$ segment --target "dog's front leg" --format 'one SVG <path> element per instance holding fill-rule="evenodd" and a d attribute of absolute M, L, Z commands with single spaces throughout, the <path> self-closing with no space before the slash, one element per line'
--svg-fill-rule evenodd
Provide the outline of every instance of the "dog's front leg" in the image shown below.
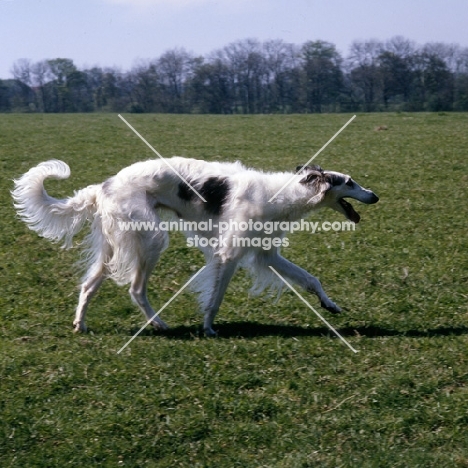
<path fill-rule="evenodd" d="M 275 255 L 270 260 L 269 264 L 281 275 L 299 285 L 307 291 L 317 295 L 321 302 L 321 306 L 332 313 L 341 313 L 341 308 L 336 305 L 327 295 L 321 285 L 320 281 L 315 277 L 303 269 L 279 255 Z"/>
<path fill-rule="evenodd" d="M 211 285 L 211 291 L 203 291 L 209 293 L 209 297 L 204 308 L 204 332 L 207 337 L 212 337 L 218 335 L 212 328 L 214 320 L 225 294 L 227 288 L 232 277 L 236 270 L 237 262 L 230 260 L 223 262 L 218 258 L 216 257 L 208 264 L 210 279 L 207 283 Z"/>

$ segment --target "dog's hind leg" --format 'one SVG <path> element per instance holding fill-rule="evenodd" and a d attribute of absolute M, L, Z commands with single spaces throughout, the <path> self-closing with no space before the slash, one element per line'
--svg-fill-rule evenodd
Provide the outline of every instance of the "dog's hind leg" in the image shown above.
<path fill-rule="evenodd" d="M 102 264 L 98 264 L 88 272 L 86 279 L 82 282 L 78 305 L 76 311 L 75 320 L 73 321 L 74 331 L 77 332 L 84 332 L 88 329 L 85 324 L 85 315 L 90 301 L 102 283 L 105 278 Z"/>
<path fill-rule="evenodd" d="M 111 247 L 105 239 L 102 233 L 101 217 L 95 217 L 92 225 L 91 232 L 85 240 L 89 245 L 88 252 L 88 259 L 90 266 L 82 282 L 79 299 L 73 324 L 75 332 L 85 332 L 87 329 L 85 322 L 85 317 L 88 306 L 91 300 L 101 285 L 107 275 L 106 261 L 111 254 Z"/>
<path fill-rule="evenodd" d="M 153 327 L 158 330 L 164 330 L 168 329 L 167 324 L 158 317 L 147 299 L 147 285 L 148 277 L 151 272 L 152 268 L 137 271 L 131 283 L 131 286 L 129 292 L 133 301 L 140 309 L 144 314 L 148 322 L 150 322 Z"/>
<path fill-rule="evenodd" d="M 129 291 L 132 300 L 144 314 L 147 320 L 156 330 L 164 330 L 168 329 L 167 324 L 157 316 L 150 304 L 147 297 L 147 285 L 149 277 L 151 273 L 158 261 L 161 253 L 168 246 L 168 237 L 166 231 L 158 231 L 156 232 L 145 232 L 133 233 L 138 241 L 138 245 L 134 250 L 137 262 L 134 268 Z"/>
<path fill-rule="evenodd" d="M 269 264 L 271 266 L 281 275 L 302 287 L 309 292 L 317 295 L 321 302 L 321 306 L 332 313 L 338 313 L 342 311 L 326 294 L 319 280 L 308 272 L 289 261 L 280 255 L 275 255 L 268 258 Z"/>

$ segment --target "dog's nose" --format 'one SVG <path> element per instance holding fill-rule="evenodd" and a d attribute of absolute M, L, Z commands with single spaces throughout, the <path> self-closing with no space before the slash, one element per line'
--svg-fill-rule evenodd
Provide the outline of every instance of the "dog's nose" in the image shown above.
<path fill-rule="evenodd" d="M 372 196 L 369 202 L 369 204 L 374 204 L 378 202 L 379 201 L 379 197 L 374 193 L 372 193 Z"/>

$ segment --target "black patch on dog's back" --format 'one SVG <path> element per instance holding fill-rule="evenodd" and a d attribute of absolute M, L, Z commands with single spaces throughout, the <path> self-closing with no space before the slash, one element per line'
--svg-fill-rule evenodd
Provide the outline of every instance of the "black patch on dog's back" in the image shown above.
<path fill-rule="evenodd" d="M 216 215 L 220 215 L 222 211 L 223 205 L 228 196 L 230 188 L 227 179 L 223 177 L 209 177 L 197 191 L 207 201 L 205 202 L 201 201 L 204 208 L 209 214 Z M 185 182 L 180 182 L 178 185 L 178 197 L 187 202 L 193 201 L 199 197 Z"/>
<path fill-rule="evenodd" d="M 214 215 L 220 215 L 222 211 L 223 205 L 228 196 L 230 188 L 227 179 L 223 177 L 209 177 L 200 188 L 200 193 L 206 201 L 203 206 L 207 212 Z"/>

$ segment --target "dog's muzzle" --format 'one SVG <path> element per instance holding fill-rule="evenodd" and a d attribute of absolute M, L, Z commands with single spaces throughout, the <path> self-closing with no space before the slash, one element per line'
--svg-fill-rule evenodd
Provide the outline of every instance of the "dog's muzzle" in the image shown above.
<path fill-rule="evenodd" d="M 356 224 L 360 222 L 360 216 L 349 202 L 348 202 L 343 198 L 337 201 L 344 212 L 347 219 L 348 219 Z M 374 204 L 379 201 L 379 197 L 375 193 L 368 191 L 364 197 L 355 198 L 365 204 Z"/>

